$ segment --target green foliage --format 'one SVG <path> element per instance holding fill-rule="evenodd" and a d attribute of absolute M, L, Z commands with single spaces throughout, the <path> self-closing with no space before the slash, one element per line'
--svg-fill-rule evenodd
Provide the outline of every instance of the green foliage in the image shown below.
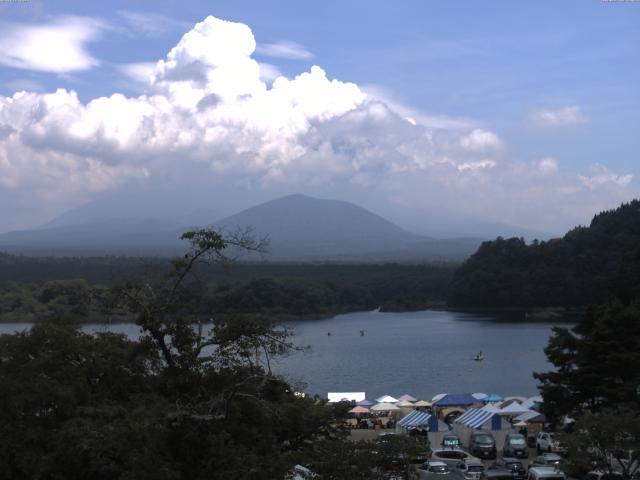
<path fill-rule="evenodd" d="M 578 307 L 605 302 L 614 294 L 627 300 L 640 293 L 640 217 L 640 200 L 635 200 L 614 210 L 601 213 L 594 217 L 589 227 L 577 227 L 566 234 L 563 238 L 527 245 L 523 239 L 513 238 L 484 242 L 475 254 L 470 257 L 454 275 L 449 298 L 451 305 L 477 307 L 538 307 L 555 306 Z"/>
<path fill-rule="evenodd" d="M 556 371 L 533 374 L 540 382 L 540 390 L 545 400 L 544 411 L 550 421 L 556 423 L 565 415 L 575 418 L 585 411 L 596 412 L 604 408 L 630 408 L 640 410 L 640 315 L 640 300 L 626 305 L 617 301 L 607 306 L 590 308 L 583 319 L 572 330 L 556 327 L 545 352 L 550 362 L 556 367 Z"/>
<path fill-rule="evenodd" d="M 388 311 L 416 310 L 443 304 L 454 265 L 403 265 L 395 264 L 373 265 L 299 264 L 237 264 L 226 274 L 221 274 L 219 269 L 197 264 L 192 267 L 197 279 L 187 279 L 180 292 L 181 310 L 186 314 L 213 317 L 223 314 L 258 314 L 280 319 L 291 317 L 302 318 L 373 309 L 379 306 Z M 93 284 L 86 280 L 74 278 L 64 278 L 67 266 L 60 258 L 55 260 L 60 269 L 60 279 L 34 283 L 0 282 L 0 322 L 31 322 L 60 317 L 79 322 L 106 322 L 131 321 L 124 310 L 116 308 L 113 288 L 108 284 Z M 146 275 L 143 267 L 128 279 L 127 269 L 132 269 L 141 259 L 129 259 L 127 263 L 120 263 L 123 259 L 113 259 L 114 263 L 109 267 L 112 276 L 121 268 L 120 279 L 137 284 L 147 278 L 164 278 L 172 270 L 152 269 Z M 87 278 L 101 278 L 94 273 L 104 267 L 96 263 L 94 271 L 85 271 Z M 36 261 L 22 257 L 11 257 L 18 263 Z M 42 273 L 42 277 L 35 275 L 32 279 L 49 278 L 54 274 Z M 173 264 L 172 268 L 185 263 L 183 257 Z M 77 259 L 66 259 L 69 265 L 74 266 Z M 46 266 L 49 260 L 41 258 L 41 266 Z M 78 264 L 78 272 L 83 273 L 82 264 Z M 0 267 L 0 279 L 5 271 Z"/>
<path fill-rule="evenodd" d="M 630 480 L 640 472 L 640 411 L 606 409 L 596 413 L 585 412 L 574 424 L 571 432 L 560 434 L 559 439 L 568 447 L 563 463 L 563 469 L 572 476 L 580 478 L 589 470 L 596 470 L 611 474 L 615 472 L 622 475 L 622 480 Z"/>

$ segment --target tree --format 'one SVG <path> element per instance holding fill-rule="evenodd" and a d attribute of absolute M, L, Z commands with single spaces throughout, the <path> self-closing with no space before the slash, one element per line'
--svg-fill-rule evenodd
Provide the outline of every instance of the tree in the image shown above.
<path fill-rule="evenodd" d="M 540 382 L 539 388 L 544 398 L 544 411 L 549 421 L 556 424 L 565 416 L 576 418 L 586 411 L 596 412 L 604 408 L 617 408 L 640 409 L 640 315 L 640 300 L 626 304 L 614 300 L 609 305 L 590 308 L 583 319 L 572 329 L 556 327 L 545 352 L 550 362 L 556 367 L 555 371 L 533 374 Z"/>
<path fill-rule="evenodd" d="M 586 470 L 598 470 L 609 474 L 618 473 L 622 475 L 622 480 L 630 480 L 640 472 L 640 411 L 605 409 L 597 413 L 585 412 L 573 425 L 571 433 L 560 434 L 560 439 L 567 445 L 567 453 L 563 462 L 566 472 L 575 476 L 582 476 Z"/>
<path fill-rule="evenodd" d="M 206 260 L 228 263 L 227 248 L 235 247 L 259 250 L 264 246 L 245 233 L 228 237 L 209 229 L 183 234 L 192 247 L 184 257 L 174 263 L 174 271 L 165 279 L 127 285 L 118 289 L 128 308 L 135 313 L 144 336 L 137 342 L 123 336 L 103 333 L 90 336 L 61 321 L 37 323 L 30 331 L 0 337 L 0 479 L 130 479 L 151 477 L 163 480 L 218 478 L 248 479 L 283 478 L 295 463 L 306 460 L 316 442 L 337 436 L 340 413 L 316 399 L 297 396 L 290 385 L 270 370 L 271 358 L 293 349 L 287 330 L 277 328 L 259 317 L 218 318 L 212 327 L 193 328 L 198 281 L 191 276 L 197 263 Z"/>

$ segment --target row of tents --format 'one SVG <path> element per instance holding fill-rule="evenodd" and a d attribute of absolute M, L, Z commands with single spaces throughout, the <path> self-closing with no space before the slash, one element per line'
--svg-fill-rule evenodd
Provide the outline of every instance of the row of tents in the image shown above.
<path fill-rule="evenodd" d="M 408 430 L 421 427 L 428 427 L 430 431 L 438 431 L 438 413 L 443 416 L 452 412 L 460 413 L 453 421 L 455 427 L 459 428 L 478 429 L 485 428 L 493 430 L 498 430 L 531 424 L 542 424 L 546 422 L 544 415 L 539 412 L 543 400 L 540 396 L 528 397 L 508 397 L 504 398 L 496 394 L 440 394 L 433 397 L 431 401 L 419 400 L 412 396 L 407 394 L 397 398 L 387 395 L 376 398 L 376 403 L 366 400 L 364 392 L 359 392 L 357 401 L 353 398 L 343 398 L 356 404 L 350 411 L 358 416 L 363 414 L 385 412 L 396 415 L 401 414 L 409 409 L 414 409 L 398 421 L 397 426 Z"/>

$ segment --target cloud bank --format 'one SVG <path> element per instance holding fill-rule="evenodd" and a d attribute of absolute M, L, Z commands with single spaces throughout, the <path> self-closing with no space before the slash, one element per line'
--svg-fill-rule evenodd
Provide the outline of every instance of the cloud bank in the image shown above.
<path fill-rule="evenodd" d="M 250 189 L 289 191 L 350 191 L 365 205 L 383 201 L 401 209 L 412 209 L 418 216 L 423 208 L 441 205 L 448 209 L 540 228 L 558 228 L 633 195 L 630 175 L 619 175 L 603 168 L 581 175 L 561 171 L 557 159 L 522 161 L 510 160 L 507 143 L 488 128 L 460 123 L 449 129 L 446 123 L 426 125 L 399 112 L 376 96 L 366 94 L 358 85 L 331 78 L 317 65 L 291 79 L 280 75 L 277 67 L 255 61 L 256 42 L 249 26 L 208 17 L 188 31 L 161 61 L 119 67 L 145 85 L 145 94 L 132 98 L 119 93 L 82 103 L 74 91 L 59 89 L 51 93 L 20 92 L 0 99 L 0 202 L 10 207 L 1 219 L 0 230 L 24 225 L 29 220 L 57 212 L 132 181 L 141 182 L 198 171 L 197 175 Z M 62 69 L 87 68 L 98 63 L 81 48 L 98 31 L 78 29 L 74 35 L 76 52 Z M 25 53 L 13 67 L 41 69 L 54 67 Z M 284 56 L 284 50 L 271 50 L 272 56 Z M 16 30 L 11 38 L 19 39 L 21 34 Z"/>

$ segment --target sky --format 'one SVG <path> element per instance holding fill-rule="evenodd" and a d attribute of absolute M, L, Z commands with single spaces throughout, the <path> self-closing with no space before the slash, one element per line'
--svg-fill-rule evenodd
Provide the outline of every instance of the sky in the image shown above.
<path fill-rule="evenodd" d="M 284 194 L 297 193 L 353 201 L 420 233 L 428 233 L 432 218 L 501 222 L 556 234 L 589 221 L 594 214 L 640 195 L 640 2 L 595 0 L 518 2 L 453 0 L 312 2 L 278 1 L 201 1 L 74 2 L 50 1 L 0 1 L 0 232 L 43 224 L 64 212 L 97 199 L 122 197 L 135 192 L 229 213 Z"/>

